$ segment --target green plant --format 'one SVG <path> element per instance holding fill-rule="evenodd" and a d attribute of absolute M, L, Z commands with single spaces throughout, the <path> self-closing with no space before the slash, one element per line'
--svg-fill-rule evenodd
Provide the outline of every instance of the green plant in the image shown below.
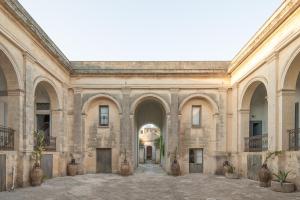
<path fill-rule="evenodd" d="M 41 160 L 42 158 L 42 154 L 45 149 L 45 135 L 43 131 L 39 130 L 40 131 L 36 131 L 33 133 L 34 137 L 35 144 L 34 147 L 32 154 L 32 158 L 34 162 L 34 167 L 40 167 Z"/>
<path fill-rule="evenodd" d="M 275 173 L 272 174 L 277 178 L 277 181 L 281 183 L 281 185 L 286 182 L 286 180 L 288 176 L 291 171 L 286 172 L 282 170 L 279 170 L 277 174 Z"/>

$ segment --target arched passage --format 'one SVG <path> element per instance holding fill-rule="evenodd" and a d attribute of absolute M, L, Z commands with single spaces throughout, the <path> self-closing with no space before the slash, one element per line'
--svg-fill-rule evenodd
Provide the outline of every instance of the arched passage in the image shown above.
<path fill-rule="evenodd" d="M 60 124 L 62 119 L 62 115 L 59 102 L 58 95 L 56 91 L 55 86 L 50 82 L 46 80 L 42 80 L 37 82 L 35 88 L 34 96 L 34 100 L 35 130 L 39 130 L 44 132 L 45 136 L 45 140 L 46 150 L 51 151 L 55 151 L 56 149 L 57 138 L 60 136 L 61 132 Z"/>
<path fill-rule="evenodd" d="M 268 107 L 267 90 L 264 83 L 260 81 L 254 81 L 247 87 L 242 98 L 241 109 L 240 108 L 241 124 L 242 138 L 244 141 L 243 145 L 246 152 L 250 151 L 251 152 L 258 152 L 263 151 L 268 149 Z"/>
<path fill-rule="evenodd" d="M 0 149 L 6 149 L 11 150 L 20 145 L 19 143 L 21 135 L 19 134 L 21 130 L 20 124 L 22 119 L 20 104 L 21 99 L 20 96 L 20 82 L 18 78 L 17 72 L 14 65 L 13 65 L 12 61 L 4 51 L 0 50 L 0 126 L 2 127 L 0 133 L 0 137 L 7 139 L 0 141 Z M 19 136 L 19 137 L 14 137 L 14 135 Z"/>
<path fill-rule="evenodd" d="M 147 97 L 140 99 L 139 100 L 135 107 L 134 116 L 134 125 L 135 139 L 134 152 L 136 152 L 134 158 L 134 162 L 136 167 L 138 165 L 139 155 L 140 150 L 139 147 L 139 134 L 143 126 L 147 125 L 152 124 L 157 127 L 158 127 L 161 136 L 160 139 L 159 153 L 160 155 L 160 162 L 163 167 L 165 166 L 165 157 L 166 157 L 165 153 L 166 151 L 165 146 L 165 142 L 167 139 L 167 120 L 166 118 L 167 116 L 164 104 L 166 102 L 162 102 L 160 99 L 153 97 L 147 96 Z"/>
<path fill-rule="evenodd" d="M 300 70 L 300 52 L 299 54 L 300 48 L 291 56 L 291 58 L 288 62 L 284 68 L 280 84 L 281 82 L 280 88 L 281 87 L 279 98 L 280 110 L 281 110 L 280 114 L 279 119 L 281 123 L 279 123 L 279 130 L 281 130 L 279 133 L 279 145 L 280 149 L 288 150 L 299 150 L 300 146 L 299 125 L 299 118 L 300 88 L 300 82 L 299 78 Z"/>

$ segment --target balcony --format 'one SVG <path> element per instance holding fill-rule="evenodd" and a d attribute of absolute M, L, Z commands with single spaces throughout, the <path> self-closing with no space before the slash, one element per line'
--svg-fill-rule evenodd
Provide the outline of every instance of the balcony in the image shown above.
<path fill-rule="evenodd" d="M 294 151 L 296 151 L 300 149 L 300 136 L 299 138 L 300 129 L 290 129 L 292 130 L 288 130 L 289 140 L 289 150 Z"/>
<path fill-rule="evenodd" d="M 253 136 L 245 138 L 245 152 L 260 152 L 268 150 L 268 134 L 263 134 L 261 135 Z"/>
<path fill-rule="evenodd" d="M 11 128 L 0 125 L 0 150 L 5 151 L 13 151 L 14 149 L 14 135 L 15 131 L 12 129 Z"/>

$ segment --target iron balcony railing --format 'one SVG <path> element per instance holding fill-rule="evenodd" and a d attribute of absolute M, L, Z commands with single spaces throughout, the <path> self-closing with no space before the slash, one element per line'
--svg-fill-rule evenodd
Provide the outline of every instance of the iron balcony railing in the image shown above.
<path fill-rule="evenodd" d="M 6 127 L 2 125 L 0 125 L 0 150 L 11 151 L 9 150 L 14 150 L 14 135 L 15 131 L 12 129 L 8 127 Z"/>
<path fill-rule="evenodd" d="M 296 151 L 300 149 L 300 129 L 290 129 L 292 130 L 288 130 L 289 140 L 289 150 L 294 151 Z"/>
<path fill-rule="evenodd" d="M 245 152 L 260 152 L 268 150 L 268 134 L 263 134 L 261 135 L 253 136 L 245 138 Z"/>

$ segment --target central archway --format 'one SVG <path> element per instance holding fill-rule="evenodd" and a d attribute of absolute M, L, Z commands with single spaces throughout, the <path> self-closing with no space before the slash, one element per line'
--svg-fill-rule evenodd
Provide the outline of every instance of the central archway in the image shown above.
<path fill-rule="evenodd" d="M 135 107 L 134 112 L 134 131 L 135 135 L 134 140 L 134 147 L 135 151 L 134 159 L 135 167 L 137 167 L 139 163 L 140 151 L 140 138 L 139 136 L 141 131 L 146 127 L 150 126 L 150 123 L 153 127 L 153 132 L 156 126 L 160 133 L 159 141 L 159 145 L 156 145 L 157 148 L 159 148 L 159 154 L 160 158 L 159 163 L 163 168 L 165 165 L 165 152 L 166 152 L 165 148 L 167 137 L 167 113 L 164 102 L 159 99 L 155 97 L 149 97 L 149 96 L 139 100 Z"/>

